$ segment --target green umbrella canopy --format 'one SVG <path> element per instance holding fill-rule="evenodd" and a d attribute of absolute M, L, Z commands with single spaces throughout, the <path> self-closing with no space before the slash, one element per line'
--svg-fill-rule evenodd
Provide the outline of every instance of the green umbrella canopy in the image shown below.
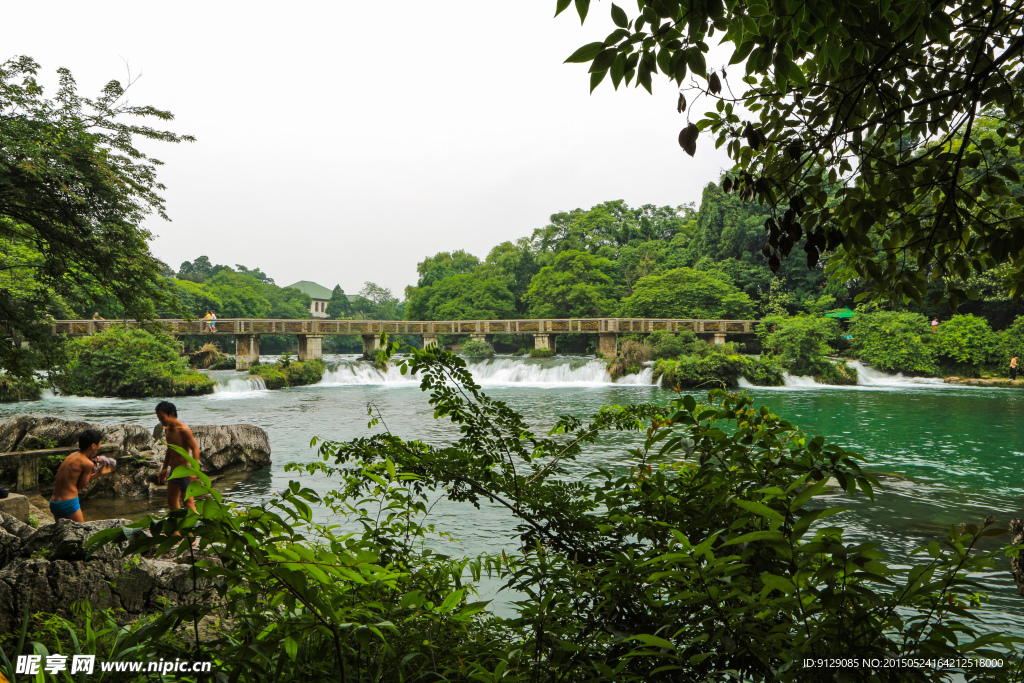
<path fill-rule="evenodd" d="M 856 317 L 857 313 L 848 307 L 844 307 L 846 308 L 836 310 L 830 313 L 826 314 L 826 317 L 837 318 L 851 318 Z"/>

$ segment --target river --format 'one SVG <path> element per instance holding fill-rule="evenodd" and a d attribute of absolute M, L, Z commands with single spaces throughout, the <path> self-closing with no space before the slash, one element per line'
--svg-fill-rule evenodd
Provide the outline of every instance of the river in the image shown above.
<path fill-rule="evenodd" d="M 888 376 L 860 366 L 860 386 L 824 387 L 807 378 L 787 378 L 787 386 L 775 388 L 745 387 L 755 400 L 808 431 L 864 455 L 869 470 L 897 474 L 906 479 L 889 479 L 874 501 L 842 501 L 854 508 L 839 517 L 849 539 L 878 541 L 892 558 L 903 558 L 911 548 L 944 535 L 951 524 L 976 523 L 993 514 L 1004 526 L 1009 517 L 1024 515 L 1024 393 L 1019 390 L 948 385 L 936 380 L 913 380 Z M 367 404 L 374 403 L 395 435 L 441 443 L 455 434 L 451 425 L 433 420 L 432 411 L 416 381 L 392 369 L 383 374 L 349 356 L 326 356 L 330 368 L 320 384 L 268 392 L 244 374 L 228 370 L 210 373 L 221 383 L 216 394 L 175 400 L 181 419 L 192 424 L 252 423 L 269 431 L 274 465 L 234 483 L 226 492 L 230 501 L 255 504 L 283 488 L 290 478 L 282 466 L 288 462 L 308 462 L 316 456 L 309 445 L 312 435 L 342 441 L 367 434 Z M 538 432 L 546 430 L 560 414 L 590 415 L 606 403 L 668 402 L 674 394 L 651 385 L 650 370 L 612 383 L 602 363 L 591 358 L 526 359 L 501 357 L 472 364 L 472 371 L 486 393 L 520 411 Z M 34 413 L 107 424 L 121 422 L 155 426 L 155 401 L 48 396 L 40 401 L 0 404 L 0 419 L 19 413 Z M 486 508 L 473 515 L 454 505 L 439 505 L 431 514 L 433 524 L 461 539 L 464 554 L 517 548 L 511 536 L 514 525 L 502 511 Z M 1024 633 L 1024 611 L 1004 560 L 999 571 L 983 577 L 992 600 L 985 609 L 988 626 Z M 627 466 L 625 450 L 634 440 L 631 436 L 611 434 L 590 450 L 571 470 L 581 474 L 593 464 Z M 147 500 L 117 501 L 89 500 L 83 505 L 86 519 L 139 515 L 163 508 L 162 496 Z M 332 488 L 332 480 L 305 478 L 302 483 L 322 492 Z"/>

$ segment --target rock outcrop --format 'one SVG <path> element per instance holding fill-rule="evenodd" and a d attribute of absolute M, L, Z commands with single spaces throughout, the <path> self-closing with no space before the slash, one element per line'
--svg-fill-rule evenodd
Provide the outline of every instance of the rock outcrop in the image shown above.
<path fill-rule="evenodd" d="M 128 524 L 129 520 L 105 520 L 80 524 L 66 520 L 34 529 L 9 515 L 0 512 L 0 635 L 18 628 L 26 609 L 32 614 L 51 613 L 67 616 L 72 603 L 86 599 L 97 609 L 113 608 L 125 610 L 124 618 L 130 619 L 160 607 L 164 600 L 180 605 L 194 598 L 194 588 L 184 556 L 178 562 L 162 559 L 130 558 L 122 556 L 123 544 L 109 544 L 92 553 L 86 552 L 85 541 L 99 531 Z"/>
<path fill-rule="evenodd" d="M 119 465 L 112 475 L 98 478 L 82 493 L 82 497 L 124 497 L 148 494 L 159 487 L 157 477 L 165 452 L 161 442 L 163 429 L 159 424 L 152 432 L 142 426 L 129 424 L 103 425 L 34 415 L 17 415 L 0 424 L 0 452 L 77 446 L 79 433 L 87 429 L 101 430 L 105 444 L 117 444 L 117 452 L 105 454 L 117 458 Z M 269 466 L 271 450 L 268 434 L 258 426 L 243 425 L 199 425 L 191 427 L 200 448 L 200 459 L 203 471 L 212 476 L 219 476 L 242 470 L 250 471 Z"/>
<path fill-rule="evenodd" d="M 1020 593 L 1024 597 L 1024 552 L 1011 560 L 1011 572 Z M 1019 547 L 1024 551 L 1024 521 L 1020 518 L 1015 518 L 1010 521 L 1009 526 L 1011 537 L 1011 543 Z"/>

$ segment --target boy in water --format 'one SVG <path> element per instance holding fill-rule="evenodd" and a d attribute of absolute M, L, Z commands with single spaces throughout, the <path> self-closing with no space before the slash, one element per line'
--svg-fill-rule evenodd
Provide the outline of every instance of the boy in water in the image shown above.
<path fill-rule="evenodd" d="M 83 432 L 79 438 L 79 450 L 67 456 L 56 473 L 54 489 L 48 504 L 55 520 L 68 519 L 81 523 L 85 521 L 80 507 L 79 492 L 93 479 L 114 471 L 116 462 L 104 457 L 97 463 L 97 456 L 101 446 L 101 435 L 99 431 L 90 429 Z"/>
<path fill-rule="evenodd" d="M 163 401 L 156 406 L 156 415 L 164 429 L 164 438 L 168 445 L 163 465 L 158 476 L 158 481 L 162 484 L 167 480 L 167 499 L 169 508 L 173 510 L 181 508 L 181 499 L 185 494 L 190 482 L 196 480 L 195 476 L 167 479 L 168 475 L 178 466 L 185 466 L 189 464 L 179 453 L 169 446 L 174 445 L 179 446 L 199 462 L 200 454 L 199 447 L 189 427 L 178 419 L 176 407 L 171 402 Z M 193 498 L 187 498 L 184 503 L 191 511 L 196 511 Z"/>

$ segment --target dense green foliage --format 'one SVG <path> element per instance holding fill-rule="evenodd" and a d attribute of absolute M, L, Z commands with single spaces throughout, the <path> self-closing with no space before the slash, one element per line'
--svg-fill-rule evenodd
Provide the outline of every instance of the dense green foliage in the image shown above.
<path fill-rule="evenodd" d="M 842 511 L 822 496 L 832 479 L 850 495 L 871 495 L 878 482 L 861 471 L 853 454 L 804 432 L 746 398 L 714 391 L 703 404 L 686 395 L 665 406 L 607 407 L 588 421 L 562 416 L 548 437 L 534 435 L 516 412 L 481 393 L 461 361 L 447 352 L 416 352 L 402 365 L 419 376 L 436 416 L 461 427 L 454 442 L 434 446 L 383 431 L 347 442 L 321 442 L 322 462 L 288 466 L 293 472 L 328 474 L 339 481 L 336 491 L 322 495 L 293 481 L 280 496 L 262 506 L 245 509 L 226 504 L 194 462 L 171 475 L 196 474 L 197 514 L 184 509 L 97 534 L 89 545 L 128 541 L 130 552 L 165 552 L 190 533 L 210 559 L 194 563 L 197 603 L 168 608 L 132 635 L 141 655 L 190 658 L 188 646 L 162 636 L 214 613 L 223 619 L 223 632 L 203 636 L 202 646 L 216 668 L 242 681 L 374 680 L 583 681 L 806 681 L 803 659 L 861 656 L 903 658 L 1012 658 L 1014 639 L 981 630 L 977 573 L 991 570 L 998 553 L 978 550 L 980 538 L 1005 533 L 989 524 L 955 527 L 916 556 L 890 563 L 876 543 L 846 544 L 841 529 L 821 522 Z M 434 534 L 425 517 L 439 492 L 455 505 L 496 505 L 516 522 L 520 550 L 458 559 L 429 550 Z M 566 476 L 587 464 L 576 459 L 597 437 L 616 430 L 633 441 L 629 468 L 595 469 L 590 476 Z M 486 574 L 519 594 L 505 619 L 473 599 L 476 582 Z M 946 680 L 948 671 L 925 666 L 876 669 L 871 681 Z M 324 505 L 347 522 L 341 528 L 312 523 L 311 505 Z M 1009 668 L 985 670 L 988 680 L 1007 681 L 1019 674 L 1017 656 Z"/>
<path fill-rule="evenodd" d="M 728 277 L 719 272 L 705 272 L 687 268 L 677 268 L 669 271 L 662 275 L 649 275 L 638 280 L 631 295 L 623 300 L 621 306 L 621 316 L 628 317 L 671 318 L 709 318 L 750 319 L 754 314 L 754 306 L 750 297 L 731 283 Z"/>
<path fill-rule="evenodd" d="M 516 317 L 515 299 L 505 283 L 496 277 L 486 277 L 476 272 L 449 276 L 427 285 L 410 290 L 410 297 L 407 303 L 406 316 L 411 320 L 454 320 L 507 319 Z"/>
<path fill-rule="evenodd" d="M 599 317 L 614 306 L 614 289 L 611 274 L 613 266 L 610 260 L 576 250 L 567 250 L 556 255 L 551 264 L 544 267 L 533 277 L 525 297 L 531 317 L 567 318 L 572 317 Z"/>
<path fill-rule="evenodd" d="M 352 316 L 353 311 L 350 300 L 339 285 L 336 285 L 332 291 L 332 295 L 326 307 L 325 313 L 332 319 L 344 319 Z"/>
<path fill-rule="evenodd" d="M 687 355 L 672 359 L 664 359 L 656 362 L 653 373 L 655 380 L 667 387 L 708 389 L 736 387 L 741 377 L 756 385 L 769 386 L 779 386 L 783 385 L 782 368 L 772 361 L 730 353 L 713 352 L 700 355 Z"/>
<path fill-rule="evenodd" d="M 532 348 L 528 350 L 528 355 L 533 358 L 546 358 L 555 356 L 556 352 L 550 349 L 542 348 Z"/>
<path fill-rule="evenodd" d="M 249 374 L 262 378 L 268 389 L 279 389 L 294 386 L 300 386 L 314 384 L 321 380 L 326 369 L 324 361 L 318 358 L 305 361 L 290 361 L 287 355 L 277 363 L 253 365 L 249 370 Z"/>
<path fill-rule="evenodd" d="M 608 361 L 607 367 L 612 380 L 614 381 L 623 376 L 640 373 L 645 363 L 650 360 L 652 356 L 651 347 L 641 341 L 625 340 L 619 343 L 616 356 Z"/>
<path fill-rule="evenodd" d="M 774 358 L 790 373 L 796 375 L 819 375 L 829 363 L 822 357 L 833 352 L 833 347 L 841 332 L 839 323 L 834 319 L 821 316 L 802 315 L 791 317 L 768 316 L 762 320 L 757 330 L 765 354 Z"/>
<path fill-rule="evenodd" d="M 25 400 L 37 400 L 40 396 L 40 388 L 38 380 L 32 377 L 25 377 L 4 373 L 0 373 L 0 402 L 7 402 Z"/>
<path fill-rule="evenodd" d="M 494 351 L 491 345 L 482 339 L 470 339 L 462 344 L 461 349 L 461 354 L 473 359 L 480 359 L 489 357 L 494 355 Z"/>
<path fill-rule="evenodd" d="M 96 99 L 79 96 L 74 78 L 67 69 L 58 70 L 59 86 L 51 100 L 36 79 L 40 66 L 26 56 L 0 63 L 0 264 L 0 337 L 12 337 L 14 344 L 0 343 L 0 368 L 27 378 L 35 366 L 48 367 L 55 361 L 47 329 L 37 324 L 65 311 L 74 300 L 110 299 L 132 317 L 152 315 L 152 301 L 164 298 L 159 283 L 160 264 L 148 251 L 149 232 L 139 227 L 148 214 L 166 215 L 155 168 L 160 162 L 148 156 L 138 145 L 138 139 L 177 142 L 193 139 L 126 121 L 142 119 L 172 120 L 171 113 L 148 106 L 131 105 L 124 99 L 125 85 L 111 80 Z M 21 340 L 29 340 L 32 351 L 23 349 Z"/>
<path fill-rule="evenodd" d="M 909 312 L 875 311 L 857 316 L 850 328 L 852 339 L 851 351 L 868 365 L 883 371 L 925 375 L 937 374 L 938 368 L 935 362 L 932 344 L 934 334 L 927 319 L 921 314 Z"/>
<path fill-rule="evenodd" d="M 207 376 L 189 367 L 186 357 L 180 355 L 178 343 L 172 337 L 142 329 L 115 326 L 92 336 L 73 339 L 66 344 L 67 361 L 51 375 L 51 381 L 61 393 L 82 396 L 139 397 L 163 396 L 169 397 L 212 393 L 215 382 Z"/>
<path fill-rule="evenodd" d="M 975 375 L 982 369 L 988 368 L 996 361 L 1002 350 L 999 337 L 991 329 L 985 319 L 970 315 L 957 315 L 939 325 L 934 336 L 934 351 L 941 369 L 946 373 Z M 1005 365 L 1010 364 L 1007 358 Z"/>
<path fill-rule="evenodd" d="M 898 302 L 946 296 L 953 305 L 967 298 L 966 280 L 1003 264 L 1011 295 L 1021 294 L 1024 219 L 1019 128 L 1024 121 L 1024 81 L 1019 78 L 1024 60 L 1020 40 L 1024 19 L 1020 5 L 957 0 L 926 4 L 912 0 L 838 5 L 828 0 L 811 0 L 797 4 L 736 0 L 697 4 L 684 0 L 639 0 L 635 8 L 610 7 L 616 30 L 602 40 L 581 47 L 566 60 L 590 64 L 592 90 L 609 75 L 614 87 L 633 81 L 651 92 L 653 75 L 660 71 L 682 88 L 677 107 L 687 118 L 678 142 L 692 157 L 698 144 L 724 146 L 733 163 L 722 188 L 766 206 L 764 253 L 773 272 L 800 242 L 812 268 L 826 252 L 839 279 L 864 278 L 877 296 Z M 721 45 L 730 68 L 706 62 L 711 43 Z M 575 1 L 581 20 L 587 16 L 590 0 Z M 556 14 L 572 3 L 557 0 Z"/>

